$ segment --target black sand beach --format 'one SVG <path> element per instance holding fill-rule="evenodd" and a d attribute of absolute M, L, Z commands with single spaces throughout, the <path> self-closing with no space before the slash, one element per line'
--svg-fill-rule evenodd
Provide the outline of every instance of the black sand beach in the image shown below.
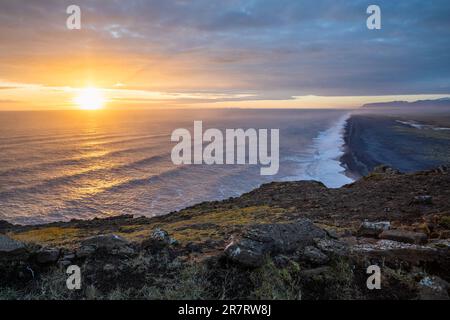
<path fill-rule="evenodd" d="M 450 119 L 449 115 L 443 116 L 426 116 L 418 114 L 403 114 L 398 115 L 362 114 L 355 114 L 348 120 L 345 135 L 346 151 L 341 160 L 347 169 L 348 175 L 357 178 L 368 174 L 378 165 L 385 164 L 403 172 L 412 172 L 420 170 L 426 170 L 438 166 L 450 163 Z"/>

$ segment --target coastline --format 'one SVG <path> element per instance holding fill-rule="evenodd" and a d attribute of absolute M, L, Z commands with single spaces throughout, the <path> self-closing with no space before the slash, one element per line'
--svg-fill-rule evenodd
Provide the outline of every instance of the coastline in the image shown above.
<path fill-rule="evenodd" d="M 343 145 L 344 152 L 340 159 L 341 164 L 345 169 L 345 174 L 349 177 L 355 180 L 359 179 L 369 172 L 368 164 L 364 161 L 364 157 L 357 156 L 356 152 L 363 147 L 358 142 L 357 135 L 358 137 L 358 129 L 356 124 L 354 120 L 354 115 L 351 115 L 347 120 L 345 125 L 343 134 L 344 146 Z"/>
<path fill-rule="evenodd" d="M 305 175 L 300 176 L 297 180 L 318 181 L 331 188 L 338 188 L 350 183 L 354 182 L 354 179 L 346 173 L 346 167 L 340 160 L 345 153 L 345 129 L 347 121 L 351 118 L 351 113 L 347 113 L 339 118 L 334 125 L 323 131 L 319 132 L 318 136 L 314 138 L 312 147 L 314 151 L 314 154 L 311 163 L 307 165 Z"/>
<path fill-rule="evenodd" d="M 344 133 L 345 151 L 339 160 L 346 169 L 346 174 L 354 179 L 358 179 L 371 173 L 377 166 L 386 165 L 402 172 L 408 173 L 425 170 L 449 164 L 450 154 L 448 147 L 448 142 L 450 138 L 449 130 L 435 130 L 434 126 L 429 125 L 415 126 L 410 125 L 411 121 L 422 120 L 422 115 L 413 113 L 393 114 L 355 113 L 347 120 Z M 446 126 L 446 118 L 428 116 L 425 123 L 434 123 L 438 126 Z"/>

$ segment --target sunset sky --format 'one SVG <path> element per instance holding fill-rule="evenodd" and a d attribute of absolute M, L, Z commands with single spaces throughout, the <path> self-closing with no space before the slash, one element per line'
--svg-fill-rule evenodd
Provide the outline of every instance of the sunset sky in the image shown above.
<path fill-rule="evenodd" d="M 283 108 L 294 107 L 355 107 L 367 102 L 438 98 L 450 95 L 450 4 L 449 0 L 435 1 L 403 0 L 370 1 L 226 0 L 175 0 L 169 1 L 117 0 L 0 0 L 0 110 L 78 109 L 77 99 L 86 87 L 96 88 L 105 99 L 107 108 L 118 109 L 134 108 L 241 107 Z M 369 31 L 366 26 L 366 10 L 369 4 L 378 4 L 382 11 L 382 30 Z M 66 29 L 66 7 L 72 4 L 80 5 L 82 12 L 82 30 Z"/>

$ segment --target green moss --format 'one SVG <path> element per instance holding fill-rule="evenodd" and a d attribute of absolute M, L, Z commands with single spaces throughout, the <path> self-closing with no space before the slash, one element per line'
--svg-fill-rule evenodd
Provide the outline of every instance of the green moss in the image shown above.
<path fill-rule="evenodd" d="M 41 228 L 27 231 L 23 232 L 8 234 L 13 238 L 20 241 L 28 243 L 35 243 L 52 245 L 59 246 L 64 246 L 87 236 L 86 232 L 76 228 L 49 227 L 46 228 Z"/>
<path fill-rule="evenodd" d="M 149 235 L 149 232 L 155 228 L 162 228 L 181 243 L 194 242 L 203 242 L 207 240 L 219 240 L 223 239 L 226 232 L 232 229 L 243 227 L 251 224 L 262 223 L 272 223 L 276 221 L 282 221 L 285 211 L 284 209 L 274 208 L 267 206 L 252 206 L 252 207 L 228 209 L 216 209 L 200 213 L 195 210 L 183 211 L 179 215 L 189 217 L 189 219 L 184 219 L 172 222 L 168 222 L 150 225 L 133 232 L 128 232 L 121 235 L 129 239 L 137 240 Z"/>
<path fill-rule="evenodd" d="M 141 241 L 149 237 L 150 233 L 156 228 L 161 228 L 165 230 L 182 244 L 190 242 L 203 242 L 207 240 L 223 240 L 229 231 L 238 229 L 246 226 L 250 224 L 265 223 L 283 222 L 285 218 L 286 209 L 275 208 L 268 206 L 254 206 L 242 208 L 237 207 L 209 209 L 199 206 L 183 210 L 172 217 L 169 216 L 161 222 L 156 221 L 148 224 L 130 224 L 119 226 L 114 225 L 108 226 L 101 232 L 106 233 L 114 233 L 121 236 L 130 241 Z M 20 241 L 52 246 L 70 246 L 77 245 L 78 242 L 90 236 L 98 234 L 98 230 L 92 229 L 53 227 L 40 227 L 32 230 L 10 233 L 11 237 Z"/>

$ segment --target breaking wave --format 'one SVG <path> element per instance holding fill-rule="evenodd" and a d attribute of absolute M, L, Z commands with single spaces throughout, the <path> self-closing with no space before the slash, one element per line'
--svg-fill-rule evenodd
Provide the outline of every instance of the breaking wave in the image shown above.
<path fill-rule="evenodd" d="M 328 187 L 337 188 L 349 183 L 353 182 L 353 180 L 347 176 L 340 160 L 344 153 L 344 148 L 345 144 L 344 137 L 346 123 L 350 116 L 350 112 L 338 119 L 335 125 L 324 131 L 320 132 L 318 136 L 313 139 L 312 151 L 313 156 L 310 162 L 306 164 L 305 173 L 301 178 L 304 180 L 314 180 L 322 182 Z"/>

